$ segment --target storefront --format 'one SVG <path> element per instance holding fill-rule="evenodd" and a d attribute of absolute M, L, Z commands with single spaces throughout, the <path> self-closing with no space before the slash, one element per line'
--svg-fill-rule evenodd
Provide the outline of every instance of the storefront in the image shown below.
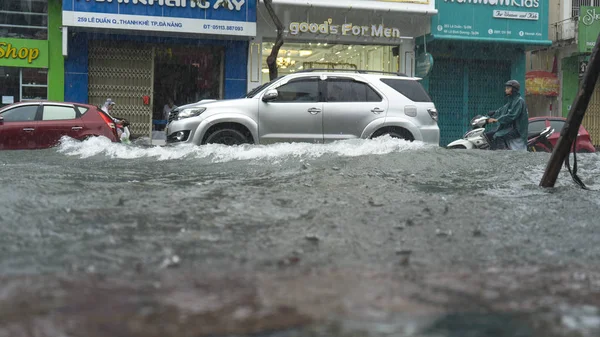
<path fill-rule="evenodd" d="M 274 9 L 285 27 L 284 44 L 280 50 L 277 62 L 280 75 L 310 68 L 345 69 L 354 69 L 414 73 L 414 38 L 429 33 L 430 16 L 436 13 L 434 0 L 397 0 L 309 1 L 279 0 L 273 2 Z M 254 87 L 269 80 L 266 61 L 276 37 L 275 27 L 263 3 L 259 7 L 257 39 L 251 44 L 249 86 Z"/>
<path fill-rule="evenodd" d="M 0 5 L 0 106 L 22 101 L 35 100 L 63 100 L 63 62 L 61 54 L 60 11 L 60 0 L 3 0 Z"/>
<path fill-rule="evenodd" d="M 461 137 L 469 127 L 469 121 L 474 115 L 483 114 L 496 109 L 504 104 L 504 83 L 510 79 L 517 79 L 522 85 L 521 93 L 525 95 L 526 75 L 526 53 L 528 49 L 552 44 L 548 39 L 548 2 L 535 0 L 484 1 L 439 0 L 437 4 L 438 14 L 431 19 L 431 34 L 419 40 L 417 55 L 429 54 L 434 61 L 429 73 L 421 74 L 424 78 L 423 82 L 439 111 L 440 145 L 445 146 L 450 142 Z"/>
<path fill-rule="evenodd" d="M 170 101 L 178 106 L 195 102 L 202 99 L 217 99 L 242 97 L 247 91 L 248 46 L 250 38 L 256 36 L 256 0 L 156 0 L 123 0 L 115 1 L 93 0 L 87 1 L 63 0 L 63 25 L 67 27 L 65 89 L 67 100 L 100 105 L 109 97 L 116 102 L 114 114 L 131 120 L 133 136 L 144 136 L 149 134 L 153 127 L 152 120 L 163 120 L 163 107 Z"/>
<path fill-rule="evenodd" d="M 578 29 L 577 50 L 569 50 L 566 57 L 561 60 L 562 87 L 562 114 L 566 118 L 573 104 L 588 64 L 591 53 L 600 32 L 600 7 L 581 7 L 578 25 Z M 596 85 L 595 89 L 590 101 L 585 115 L 582 124 L 590 134 L 592 141 L 595 146 L 600 146 L 600 86 Z"/>

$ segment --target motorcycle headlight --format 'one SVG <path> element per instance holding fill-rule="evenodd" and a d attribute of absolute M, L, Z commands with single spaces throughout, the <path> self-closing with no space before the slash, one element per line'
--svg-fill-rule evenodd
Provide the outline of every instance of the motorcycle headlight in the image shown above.
<path fill-rule="evenodd" d="M 181 111 L 179 113 L 177 117 L 178 120 L 184 119 L 186 118 L 195 117 L 199 115 L 205 111 L 207 109 L 205 108 L 189 108 Z"/>

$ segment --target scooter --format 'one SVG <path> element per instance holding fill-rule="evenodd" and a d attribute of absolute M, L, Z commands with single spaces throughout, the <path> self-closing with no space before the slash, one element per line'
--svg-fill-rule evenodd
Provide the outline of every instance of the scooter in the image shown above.
<path fill-rule="evenodd" d="M 486 116 L 476 115 L 470 122 L 472 130 L 468 131 L 462 138 L 447 145 L 447 149 L 481 149 L 483 150 L 490 149 L 490 142 L 485 133 L 485 127 L 491 117 Z M 554 129 L 547 127 L 546 129 L 536 134 L 528 136 L 527 146 L 527 150 L 531 152 L 542 151 L 552 152 L 553 148 L 551 143 L 549 142 L 548 137 L 554 133 Z"/>

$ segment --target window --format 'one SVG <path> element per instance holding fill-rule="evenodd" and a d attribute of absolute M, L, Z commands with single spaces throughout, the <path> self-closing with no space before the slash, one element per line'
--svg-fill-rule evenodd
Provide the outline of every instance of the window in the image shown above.
<path fill-rule="evenodd" d="M 0 37 L 18 38 L 27 39 L 47 39 L 48 11 L 48 0 L 2 0 L 0 3 Z"/>
<path fill-rule="evenodd" d="M 546 121 L 544 120 L 539 120 L 531 122 L 530 121 L 528 128 L 528 135 L 531 136 L 532 136 L 541 132 L 546 128 Z"/>
<path fill-rule="evenodd" d="M 55 106 L 44 106 L 42 120 L 48 121 L 49 120 L 67 120 L 76 118 L 76 114 L 75 109 L 71 107 Z"/>
<path fill-rule="evenodd" d="M 381 81 L 414 102 L 431 102 L 431 99 L 421 84 L 416 81 L 412 80 L 398 79 L 394 79 L 382 78 Z"/>
<path fill-rule="evenodd" d="M 27 68 L 0 67 L 0 96 L 11 97 L 11 100 L 15 102 L 33 100 L 47 100 L 47 69 Z"/>
<path fill-rule="evenodd" d="M 82 106 L 77 105 L 77 109 L 78 109 L 81 115 L 84 115 L 88 110 L 89 112 L 89 108 Z"/>
<path fill-rule="evenodd" d="M 550 125 L 553 130 L 554 128 L 554 132 L 560 133 L 562 130 L 564 126 L 565 122 L 561 120 L 550 120 Z"/>
<path fill-rule="evenodd" d="M 30 121 L 34 121 L 36 117 L 37 112 L 39 105 L 30 105 L 28 106 L 16 107 L 16 108 L 8 110 L 2 113 L 3 119 L 4 117 L 4 122 L 11 122 Z"/>
<path fill-rule="evenodd" d="M 21 101 L 34 100 L 47 100 L 47 70 L 43 69 L 23 68 L 21 71 Z"/>
<path fill-rule="evenodd" d="M 580 7 L 587 6 L 600 6 L 600 0 L 572 0 L 572 18 L 577 18 L 580 14 Z"/>
<path fill-rule="evenodd" d="M 331 79 L 327 81 L 327 102 L 381 102 L 382 100 L 381 96 L 376 92 L 367 84 L 355 81 L 351 79 Z"/>
<path fill-rule="evenodd" d="M 278 93 L 278 97 L 275 102 L 319 102 L 318 79 L 316 78 L 309 78 L 311 79 L 306 79 L 291 81 L 288 83 L 277 88 Z"/>

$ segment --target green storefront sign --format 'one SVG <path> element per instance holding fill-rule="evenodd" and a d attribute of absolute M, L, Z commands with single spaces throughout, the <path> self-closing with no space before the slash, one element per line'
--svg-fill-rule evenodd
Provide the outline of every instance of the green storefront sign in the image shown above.
<path fill-rule="evenodd" d="M 496 42 L 508 42 L 530 44 L 552 44 L 548 39 L 548 1 L 544 0 L 437 0 L 436 4 L 439 14 L 432 18 L 432 24 L 431 35 L 437 39 L 474 40 Z"/>
<path fill-rule="evenodd" d="M 415 59 L 415 76 L 418 77 L 423 78 L 427 77 L 430 73 L 433 67 L 434 61 L 432 55 L 429 53 L 424 53 Z"/>
<path fill-rule="evenodd" d="M 31 40 L 7 38 L 0 38 L 0 66 L 20 67 L 39 68 L 48 68 L 48 63 L 49 59 L 48 54 L 48 40 Z"/>
<path fill-rule="evenodd" d="M 592 7 L 582 6 L 580 9 L 580 13 L 578 29 L 578 51 L 582 53 L 590 53 L 594 47 L 599 34 L 600 34 L 600 7 Z"/>

